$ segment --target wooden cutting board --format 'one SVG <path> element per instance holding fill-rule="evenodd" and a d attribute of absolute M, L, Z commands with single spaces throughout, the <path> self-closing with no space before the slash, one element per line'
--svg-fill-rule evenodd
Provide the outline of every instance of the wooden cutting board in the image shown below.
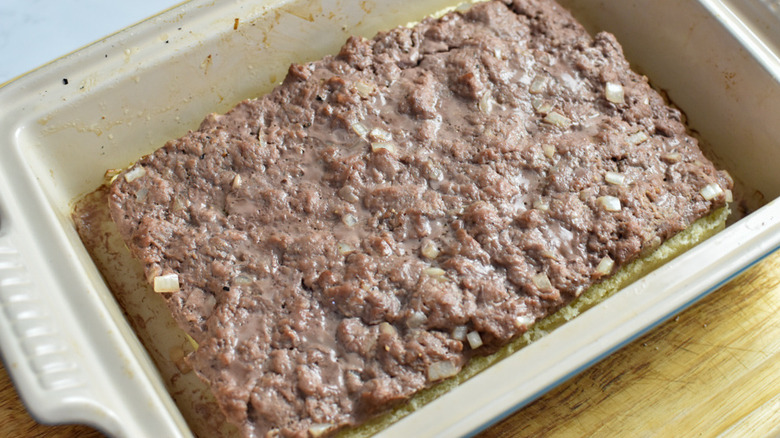
<path fill-rule="evenodd" d="M 555 389 L 540 399 L 482 433 L 479 438 L 497 437 L 662 436 L 747 436 L 751 437 L 780 436 L 780 250 L 679 315 Z M 44 426 L 35 423 L 26 412 L 4 370 L 0 368 L 0 437 L 95 437 L 103 435 L 89 427 L 76 425 Z"/>

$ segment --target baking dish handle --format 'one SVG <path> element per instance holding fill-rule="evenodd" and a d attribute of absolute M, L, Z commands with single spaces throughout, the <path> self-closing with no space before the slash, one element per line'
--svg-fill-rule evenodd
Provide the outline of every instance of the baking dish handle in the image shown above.
<path fill-rule="evenodd" d="M 15 187 L 17 194 L 7 190 L 5 178 L 11 172 L 0 172 L 0 355 L 22 401 L 33 418 L 43 424 L 87 424 L 110 436 L 121 437 L 149 436 L 192 437 L 189 428 L 167 392 L 152 363 L 140 344 L 131 342 L 132 333 L 129 327 L 108 322 L 122 320 L 121 310 L 108 304 L 83 269 L 82 257 L 73 246 L 72 239 L 57 222 L 69 220 L 44 207 L 45 201 L 32 183 Z"/>
<path fill-rule="evenodd" d="M 0 198 L 0 351 L 7 371 L 27 409 L 35 419 L 43 423 L 90 423 L 104 430 L 116 430 L 113 415 L 105 409 L 99 395 L 94 393 L 84 366 L 85 356 L 77 353 L 80 345 L 69 334 L 69 327 L 63 327 L 65 319 L 60 316 L 67 310 L 58 308 L 57 303 L 47 299 L 40 293 L 42 285 L 33 266 L 43 266 L 36 261 L 42 256 L 33 249 L 36 245 L 23 245 L 24 237 L 10 226 L 9 216 L 4 213 Z M 102 420 L 95 422 L 98 413 Z"/>
<path fill-rule="evenodd" d="M 167 391 L 151 360 L 126 323 L 117 304 L 109 299 L 109 292 L 101 290 L 99 273 L 83 269 L 90 257 L 73 244 L 78 240 L 69 218 L 50 208 L 46 198 L 24 166 L 9 165 L 20 158 L 12 153 L 3 155 L 0 161 L 0 355 L 20 397 L 33 418 L 44 424 L 87 424 L 110 436 L 121 437 L 152 436 L 191 437 L 192 433 Z M 11 181 L 15 181 L 13 191 L 9 189 Z"/>

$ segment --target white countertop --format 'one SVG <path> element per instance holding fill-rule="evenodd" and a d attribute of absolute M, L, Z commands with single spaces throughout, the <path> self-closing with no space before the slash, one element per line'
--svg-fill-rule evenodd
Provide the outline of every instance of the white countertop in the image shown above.
<path fill-rule="evenodd" d="M 154 15 L 182 1 L 179 0 L 0 0 L 0 74 L 0 84 L 5 82 L 135 23 Z"/>

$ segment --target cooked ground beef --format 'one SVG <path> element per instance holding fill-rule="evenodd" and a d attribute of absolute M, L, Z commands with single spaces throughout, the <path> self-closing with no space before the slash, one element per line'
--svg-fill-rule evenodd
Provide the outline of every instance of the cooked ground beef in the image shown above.
<path fill-rule="evenodd" d="M 374 39 L 350 38 L 337 55 L 304 65 L 292 65 L 284 82 L 266 97 L 242 102 L 226 115 L 209 115 L 200 128 L 148 155 L 114 181 L 110 196 L 111 213 L 133 254 L 143 261 L 149 280 L 164 274 L 178 274 L 180 289 L 165 296 L 176 320 L 200 345 L 190 360 L 197 373 L 210 384 L 225 413 L 249 437 L 276 433 L 296 435 L 353 425 L 408 398 L 421 389 L 458 371 L 471 356 L 495 349 L 578 296 L 585 289 L 723 204 L 731 181 L 705 158 L 684 126 L 680 112 L 667 105 L 642 76 L 632 72 L 612 34 L 591 36 L 565 10 L 548 0 L 519 0 L 480 4 L 467 11 L 378 34 Z"/>

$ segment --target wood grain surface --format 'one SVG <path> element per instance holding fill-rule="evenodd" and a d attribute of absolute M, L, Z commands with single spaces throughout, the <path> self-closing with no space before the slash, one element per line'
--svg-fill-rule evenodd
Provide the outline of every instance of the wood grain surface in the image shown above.
<path fill-rule="evenodd" d="M 693 436 L 701 437 L 732 436 L 759 437 L 780 435 L 780 250 L 765 259 L 681 314 L 563 384 L 538 400 L 482 433 L 479 438 L 502 437 L 657 436 L 662 437 Z M 0 437 L 95 437 L 103 435 L 89 427 L 77 425 L 46 426 L 38 424 L 27 414 L 3 368 L 0 372 Z"/>

